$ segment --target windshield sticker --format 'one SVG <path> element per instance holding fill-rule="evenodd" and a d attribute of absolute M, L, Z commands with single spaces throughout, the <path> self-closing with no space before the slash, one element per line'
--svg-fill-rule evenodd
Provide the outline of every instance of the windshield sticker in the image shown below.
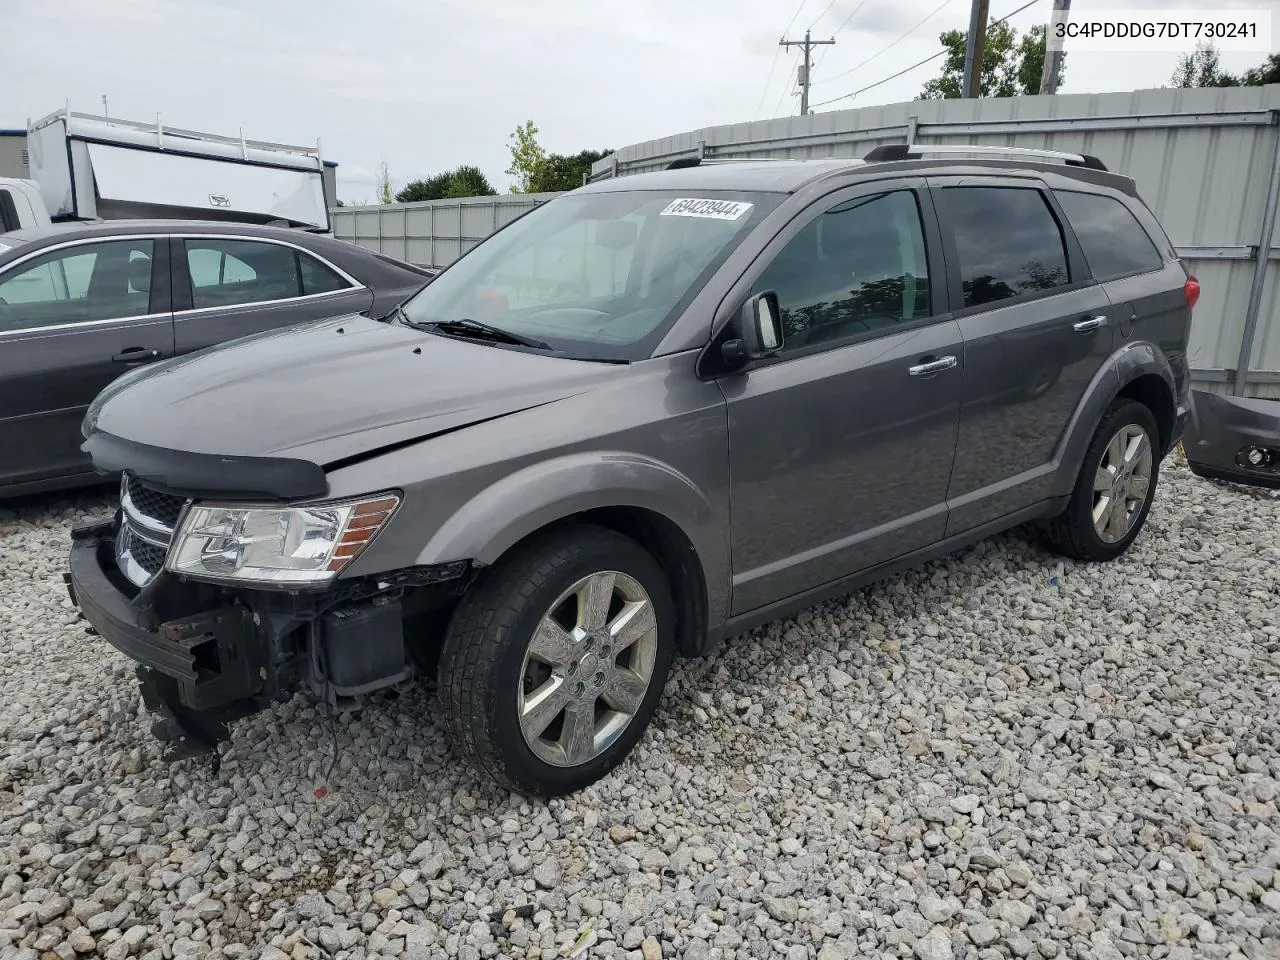
<path fill-rule="evenodd" d="M 689 198 L 681 198 L 673 201 L 660 212 L 660 216 L 677 216 L 703 218 L 733 221 L 739 219 L 753 207 L 753 203 Z"/>

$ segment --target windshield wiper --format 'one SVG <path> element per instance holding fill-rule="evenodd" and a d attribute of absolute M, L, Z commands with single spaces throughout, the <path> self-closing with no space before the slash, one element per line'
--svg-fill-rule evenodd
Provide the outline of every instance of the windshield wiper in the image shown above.
<path fill-rule="evenodd" d="M 542 350 L 551 350 L 550 345 L 542 341 L 520 335 L 507 330 L 467 318 L 444 321 L 412 321 L 402 315 L 403 322 L 416 329 L 425 329 L 436 330 L 444 334 L 476 339 L 507 343 Z"/>

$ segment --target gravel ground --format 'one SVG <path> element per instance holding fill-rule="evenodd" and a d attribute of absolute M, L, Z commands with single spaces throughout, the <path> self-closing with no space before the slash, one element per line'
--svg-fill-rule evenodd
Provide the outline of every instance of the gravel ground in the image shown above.
<path fill-rule="evenodd" d="M 334 731 L 307 697 L 241 724 L 215 775 L 208 763 L 158 764 L 126 661 L 78 625 L 60 580 L 70 523 L 102 512 L 105 493 L 29 501 L 0 512 L 0 638 L 0 957 L 530 957 L 563 957 L 585 936 L 584 958 L 999 958 L 1280 957 L 1280 495 L 1207 483 L 1170 463 L 1149 525 L 1129 556 L 1109 566 L 1062 565 L 1017 532 L 734 641 L 714 659 L 678 662 L 656 721 L 634 756 L 607 779 L 575 797 L 540 804 L 496 790 L 457 766 L 434 721 L 430 692 L 418 688 L 336 721 L 337 767 L 330 778 Z"/>

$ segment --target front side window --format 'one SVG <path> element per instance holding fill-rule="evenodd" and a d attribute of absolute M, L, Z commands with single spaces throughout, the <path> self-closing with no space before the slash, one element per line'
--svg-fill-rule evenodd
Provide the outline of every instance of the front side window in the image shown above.
<path fill-rule="evenodd" d="M 194 237 L 184 240 L 191 283 L 193 308 L 198 309 L 275 301 L 298 297 L 307 292 L 326 292 L 322 289 L 306 290 L 299 252 L 292 247 L 267 242 Z M 312 270 L 312 286 L 324 287 L 324 279 L 317 280 Z"/>
<path fill-rule="evenodd" d="M 753 293 L 772 291 L 778 295 L 784 330 L 783 352 L 894 328 L 930 315 L 930 276 L 919 209 L 913 191 L 901 190 L 848 200 L 827 210 L 804 227 L 779 253 L 755 282 Z"/>
<path fill-rule="evenodd" d="M 478 321 L 576 358 L 637 360 L 647 356 L 680 310 L 757 222 L 783 198 L 767 193 L 620 190 L 615 192 L 569 194 L 544 203 L 468 252 L 403 305 L 403 318 L 413 325 Z"/>
<path fill-rule="evenodd" d="M 0 331 L 33 328 L 62 324 L 143 316 L 149 313 L 154 242 L 140 238 L 77 245 L 50 253 L 18 265 L 0 276 Z"/>
<path fill-rule="evenodd" d="M 1121 277 L 1160 269 L 1163 264 L 1161 255 L 1149 236 L 1129 209 L 1120 201 L 1112 197 L 1073 191 L 1057 190 L 1055 194 L 1079 242 L 1094 278 L 1100 282 Z"/>
<path fill-rule="evenodd" d="M 955 238 L 966 308 L 989 304 L 1033 292 L 1051 290 L 1071 282 L 1062 232 L 1043 194 L 1038 189 L 1003 187 L 946 187 L 940 191 L 943 216 Z"/>

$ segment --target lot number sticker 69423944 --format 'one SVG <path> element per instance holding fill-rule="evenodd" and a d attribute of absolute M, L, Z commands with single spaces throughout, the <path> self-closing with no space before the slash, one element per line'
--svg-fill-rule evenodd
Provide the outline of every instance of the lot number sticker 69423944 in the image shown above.
<path fill-rule="evenodd" d="M 660 216 L 676 216 L 728 220 L 737 220 L 750 210 L 754 204 L 747 202 L 726 201 L 709 199 L 681 198 L 673 201 L 660 212 Z"/>

